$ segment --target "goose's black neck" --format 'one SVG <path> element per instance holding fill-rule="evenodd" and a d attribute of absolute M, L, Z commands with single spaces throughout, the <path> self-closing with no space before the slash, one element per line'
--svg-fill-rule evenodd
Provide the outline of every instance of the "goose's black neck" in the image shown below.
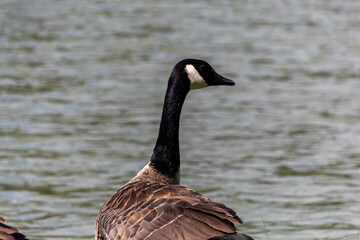
<path fill-rule="evenodd" d="M 150 164 L 163 174 L 171 178 L 175 178 L 177 176 L 180 164 L 179 137 L 179 128 L 180 116 L 183 103 L 190 88 L 190 83 L 185 72 L 178 69 L 174 68 L 169 80 L 164 103 L 159 132 L 153 154 L 150 160 Z"/>

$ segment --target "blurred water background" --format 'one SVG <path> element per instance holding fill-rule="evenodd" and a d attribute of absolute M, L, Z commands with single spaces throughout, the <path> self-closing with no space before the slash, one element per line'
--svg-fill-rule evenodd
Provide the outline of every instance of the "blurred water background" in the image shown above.
<path fill-rule="evenodd" d="M 238 228 L 258 239 L 266 239 L 262 216 L 271 240 L 280 239 L 294 240 L 305 239 L 355 239 L 360 224 L 360 1 L 320 0 L 284 0 L 164 1 L 100 0 L 94 1 L 76 0 L 0 0 L 0 215 L 4 216 L 31 239 L 92 239 L 97 212 L 105 201 L 144 166 L 150 157 L 156 139 L 163 100 L 168 77 L 174 64 L 185 57 L 206 59 L 220 73 L 236 81 L 236 86 L 212 88 L 191 92 L 184 105 L 180 133 L 182 161 L 182 184 L 189 186 L 214 200 L 223 202 L 236 210 L 245 223 Z"/>

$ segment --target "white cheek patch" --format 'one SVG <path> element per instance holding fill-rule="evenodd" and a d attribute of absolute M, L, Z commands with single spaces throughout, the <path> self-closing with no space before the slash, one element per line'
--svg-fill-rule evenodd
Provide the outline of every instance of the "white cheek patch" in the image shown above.
<path fill-rule="evenodd" d="M 187 72 L 188 76 L 189 79 L 191 84 L 190 86 L 190 90 L 198 89 L 203 88 L 208 86 L 208 85 L 204 79 L 201 76 L 192 64 L 188 64 L 187 66 L 186 64 L 185 71 Z"/>

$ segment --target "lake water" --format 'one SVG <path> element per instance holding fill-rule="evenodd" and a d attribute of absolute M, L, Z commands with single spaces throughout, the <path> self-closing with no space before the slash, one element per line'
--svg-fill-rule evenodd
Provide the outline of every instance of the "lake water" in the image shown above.
<path fill-rule="evenodd" d="M 317 1 L 275 0 L 176 1 L 48 0 L 1 0 L 0 8 L 0 215 L 7 217 L 9 223 L 18 227 L 31 239 L 93 239 L 94 225 L 98 210 L 113 193 L 136 174 L 149 159 L 156 139 L 167 79 L 174 64 L 185 57 L 206 59 L 219 73 L 236 81 L 236 86 L 212 88 L 191 92 L 184 105 L 181 122 L 180 139 L 182 162 L 182 183 L 233 208 L 245 223 L 238 229 L 258 239 L 267 239 L 262 219 L 264 219 L 270 240 L 329 239 L 355 240 L 360 227 L 360 7 L 360 1 L 321 0 Z"/>

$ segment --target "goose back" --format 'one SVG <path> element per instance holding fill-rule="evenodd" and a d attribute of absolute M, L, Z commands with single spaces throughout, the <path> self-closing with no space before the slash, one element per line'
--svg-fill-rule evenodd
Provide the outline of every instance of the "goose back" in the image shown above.
<path fill-rule="evenodd" d="M 0 240 L 27 240 L 27 239 L 24 235 L 20 233 L 18 228 L 13 227 L 6 224 L 5 225 L 6 220 L 0 216 Z"/>
<path fill-rule="evenodd" d="M 183 239 L 202 240 L 230 233 L 235 233 L 235 224 L 243 223 L 233 210 L 220 203 L 214 202 L 189 188 L 179 185 L 162 184 L 155 182 L 134 181 L 129 183 L 120 189 L 109 201 L 105 203 L 98 216 L 96 230 L 96 237 L 98 240 L 107 239 L 102 236 L 106 236 L 110 239 L 147 239 L 151 240 L 174 239 Z"/>

